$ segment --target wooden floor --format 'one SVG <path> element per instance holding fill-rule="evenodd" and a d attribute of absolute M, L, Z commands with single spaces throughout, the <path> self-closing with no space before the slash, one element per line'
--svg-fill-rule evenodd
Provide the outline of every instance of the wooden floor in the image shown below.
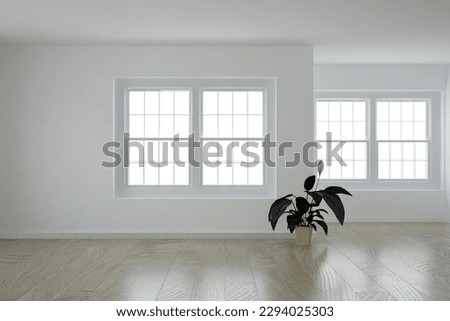
<path fill-rule="evenodd" d="M 313 234 L 313 245 L 308 248 L 295 247 L 292 239 L 276 239 L 144 240 L 0 240 L 0 300 L 450 300 L 450 226 L 446 224 L 397 224 L 348 224 L 344 227 L 332 226 L 328 238 L 321 233 Z"/>

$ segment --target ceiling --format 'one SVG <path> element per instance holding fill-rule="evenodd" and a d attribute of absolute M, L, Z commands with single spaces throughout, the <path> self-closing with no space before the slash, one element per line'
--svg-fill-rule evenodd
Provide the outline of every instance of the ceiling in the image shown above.
<path fill-rule="evenodd" d="M 196 45 L 314 45 L 316 63 L 450 63 L 450 0 L 88 0 L 0 0 L 0 44 L 131 45 L 189 44 Z"/>

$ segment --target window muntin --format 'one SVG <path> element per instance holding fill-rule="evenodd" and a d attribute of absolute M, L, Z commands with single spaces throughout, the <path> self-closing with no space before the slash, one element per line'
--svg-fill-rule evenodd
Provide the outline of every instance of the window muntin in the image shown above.
<path fill-rule="evenodd" d="M 378 173 L 378 179 L 417 180 L 424 180 L 428 179 L 428 162 L 429 136 L 427 128 L 428 126 L 428 100 L 378 100 L 376 103 L 377 121 Z"/>
<path fill-rule="evenodd" d="M 330 166 L 326 166 L 321 177 L 324 179 L 336 179 L 363 180 L 367 179 L 367 148 L 368 142 L 367 119 L 367 101 L 363 100 L 318 100 L 316 103 L 316 130 L 315 134 L 316 140 L 324 146 L 327 132 L 332 132 L 332 149 L 336 146 L 338 141 L 346 141 L 341 151 L 341 156 L 347 166 L 341 166 L 337 161 L 333 160 Z M 317 155 L 318 159 L 327 160 L 326 148 L 318 149 Z"/>

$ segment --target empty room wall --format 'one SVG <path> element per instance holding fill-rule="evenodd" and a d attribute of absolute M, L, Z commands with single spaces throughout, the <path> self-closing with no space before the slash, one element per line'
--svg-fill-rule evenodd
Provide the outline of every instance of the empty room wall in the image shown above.
<path fill-rule="evenodd" d="M 312 139 L 313 127 L 313 63 L 312 47 L 188 47 L 142 47 L 4 46 L 0 49 L 0 103 L 2 114 L 0 118 L 1 163 L 0 212 L 0 237 L 46 236 L 61 233 L 80 233 L 84 235 L 92 233 L 241 233 L 272 232 L 266 217 L 271 200 L 228 199 L 192 200 L 137 200 L 113 198 L 113 170 L 100 167 L 101 162 L 106 159 L 102 154 L 102 145 L 113 138 L 113 77 L 277 77 L 278 91 L 278 140 L 292 140 L 299 146 Z M 302 179 L 311 172 L 308 168 L 288 169 L 280 166 L 277 173 L 278 179 L 277 189 L 279 195 L 300 190 Z M 279 231 L 286 231 L 283 225 Z"/>
<path fill-rule="evenodd" d="M 314 66 L 314 90 L 361 91 L 377 90 L 382 91 L 398 90 L 403 91 L 441 91 L 443 99 L 446 85 L 446 65 L 380 65 L 324 64 Z M 447 221 L 448 219 L 443 173 L 444 163 L 444 129 L 441 136 L 442 144 L 441 153 L 442 173 L 441 189 L 436 190 L 414 191 L 355 191 L 353 200 L 349 202 L 348 211 L 349 220 L 366 222 L 439 221 Z M 441 119 L 441 128 L 444 128 L 443 116 Z M 444 108 L 442 103 L 442 116 Z"/>

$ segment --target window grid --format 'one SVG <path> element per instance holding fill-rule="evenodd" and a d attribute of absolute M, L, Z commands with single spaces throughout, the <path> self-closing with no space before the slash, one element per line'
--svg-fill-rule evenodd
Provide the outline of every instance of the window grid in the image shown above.
<path fill-rule="evenodd" d="M 425 100 L 376 100 L 377 126 L 378 169 L 378 179 L 383 180 L 397 179 L 400 180 L 425 180 L 429 178 L 428 153 L 429 147 L 428 114 L 429 102 Z M 380 150 L 382 146 L 388 146 L 389 154 L 389 159 L 383 159 L 384 156 L 380 155 Z M 417 152 L 416 150 L 418 146 L 425 146 L 426 153 L 422 153 L 421 158 L 417 159 Z M 411 146 L 412 159 L 405 158 L 405 146 Z M 398 123 L 399 127 L 397 131 L 397 135 L 393 136 L 391 123 Z M 412 124 L 409 135 L 407 135 L 404 129 L 406 124 Z M 399 117 L 396 119 L 392 116 L 394 108 L 398 108 Z M 386 122 L 390 125 L 385 128 L 388 135 L 384 135 L 381 127 Z M 392 159 L 393 151 L 398 151 L 399 155 L 398 159 Z M 417 123 L 422 126 L 416 126 Z M 412 169 L 408 167 L 412 165 Z M 417 130 L 421 128 L 419 132 Z"/>
<path fill-rule="evenodd" d="M 213 142 L 218 141 L 239 142 L 239 147 L 234 149 L 240 149 L 243 143 L 250 141 L 257 141 L 262 142 L 264 133 L 264 91 L 256 91 L 211 90 L 204 90 L 202 93 L 202 114 L 203 124 L 201 140 L 203 146 L 208 141 Z M 235 177 L 237 175 L 236 171 L 243 169 L 240 165 L 240 161 L 248 161 L 248 157 L 241 156 L 240 160 L 236 161 L 232 153 L 231 158 L 217 167 L 207 168 L 203 167 L 202 172 L 202 184 L 205 186 L 232 186 L 243 185 L 247 186 L 264 184 L 263 169 L 261 166 L 249 167 L 245 169 L 246 181 L 237 183 Z M 253 112 L 249 114 L 250 104 L 250 93 L 261 95 L 261 100 L 260 109 L 258 113 Z M 239 112 L 235 114 L 235 101 L 237 93 L 245 95 L 245 107 L 246 113 Z M 221 135 L 221 117 L 230 117 L 231 123 L 231 135 Z M 221 94 L 229 94 L 231 99 L 231 113 L 221 111 Z M 235 122 L 235 116 L 241 116 L 245 117 L 245 131 L 242 136 L 234 134 L 237 129 Z M 250 116 L 258 117 L 260 122 L 259 126 L 258 135 L 253 135 L 254 137 L 250 137 Z M 258 169 L 262 179 L 253 184 L 251 182 L 250 172 Z M 207 118 L 216 117 L 216 128 L 212 131 L 210 127 L 206 130 L 205 124 L 208 124 Z M 206 95 L 215 95 L 215 108 L 211 108 L 206 101 Z M 216 178 L 212 181 L 207 178 L 214 170 Z M 229 177 L 227 180 L 222 178 L 228 171 Z M 211 112 L 211 109 L 215 109 L 215 112 Z M 206 132 L 211 135 L 205 135 Z"/>
<path fill-rule="evenodd" d="M 152 152 L 153 161 L 158 162 L 162 162 L 162 148 L 163 144 L 162 140 L 166 140 L 166 144 L 170 144 L 174 137 L 161 137 L 161 118 L 171 116 L 172 133 L 177 134 L 177 118 L 184 117 L 188 116 L 187 121 L 188 132 L 181 137 L 179 141 L 185 141 L 190 129 L 190 125 L 189 114 L 177 112 L 177 108 L 176 103 L 177 93 L 187 95 L 185 98 L 185 108 L 190 108 L 190 92 L 187 90 L 159 90 L 133 91 L 128 92 L 129 98 L 129 121 L 128 126 L 130 134 L 130 141 L 137 141 L 143 144 L 144 148 L 144 155 L 143 156 L 144 164 L 140 163 L 139 159 L 131 158 L 131 146 L 129 151 L 130 159 L 130 166 L 128 170 L 128 185 L 149 186 L 170 186 L 189 185 L 189 169 L 185 163 L 185 167 L 179 166 L 183 163 L 178 163 L 173 159 L 167 162 L 167 166 L 158 166 L 147 164 L 149 150 L 149 146 L 147 142 L 157 142 L 157 150 L 158 156 L 155 160 L 155 156 Z M 156 134 L 148 137 L 146 122 L 148 116 L 153 116 L 157 118 L 158 125 Z M 161 113 L 161 92 L 171 96 L 171 105 L 172 113 Z M 147 113 L 147 103 L 146 99 L 148 93 L 157 96 L 157 112 Z M 131 120 L 136 117 L 142 118 L 142 128 L 138 131 L 142 131 L 142 137 L 134 137 L 135 130 L 132 128 L 141 127 L 133 124 Z M 135 95 L 142 95 L 142 108 L 135 101 Z M 152 177 L 147 177 L 147 171 L 152 172 L 157 178 L 157 182 L 152 182 Z M 172 178 L 162 183 L 161 172 L 165 172 L 166 176 Z M 177 176 L 180 178 L 187 173 L 187 179 L 176 181 Z M 182 169 L 186 172 L 176 175 L 178 169 Z M 142 112 L 134 112 L 135 109 L 142 109 Z M 173 151 L 171 156 L 168 152 L 169 158 L 173 158 Z M 169 168 L 171 173 L 166 173 Z M 167 146 L 169 151 L 171 147 Z M 141 180 L 138 176 L 142 176 Z"/>
<path fill-rule="evenodd" d="M 337 179 L 366 180 L 368 168 L 367 163 L 368 147 L 367 120 L 367 100 L 344 99 L 342 100 L 316 100 L 316 130 L 315 134 L 316 140 L 324 146 L 326 142 L 324 139 L 326 132 L 332 132 L 333 148 L 337 145 L 336 141 L 345 140 L 346 142 L 342 149 L 343 159 L 348 166 L 341 166 L 335 160 L 330 166 L 326 166 L 322 175 L 322 179 Z M 326 160 L 325 149 L 318 150 L 318 158 Z M 356 146 L 364 146 L 364 152 L 360 152 L 359 155 L 355 155 Z M 350 156 L 344 155 L 344 151 L 352 146 Z M 339 107 L 339 117 L 333 115 Z M 344 129 L 348 131 L 348 127 L 352 129 L 343 135 Z M 340 131 L 336 131 L 336 122 Z M 344 107 L 348 113 L 343 113 Z M 347 111 L 351 107 L 351 113 Z M 348 168 L 352 168 L 349 174 Z M 355 127 L 358 127 L 356 134 Z M 324 105 L 326 106 L 324 111 Z"/>

